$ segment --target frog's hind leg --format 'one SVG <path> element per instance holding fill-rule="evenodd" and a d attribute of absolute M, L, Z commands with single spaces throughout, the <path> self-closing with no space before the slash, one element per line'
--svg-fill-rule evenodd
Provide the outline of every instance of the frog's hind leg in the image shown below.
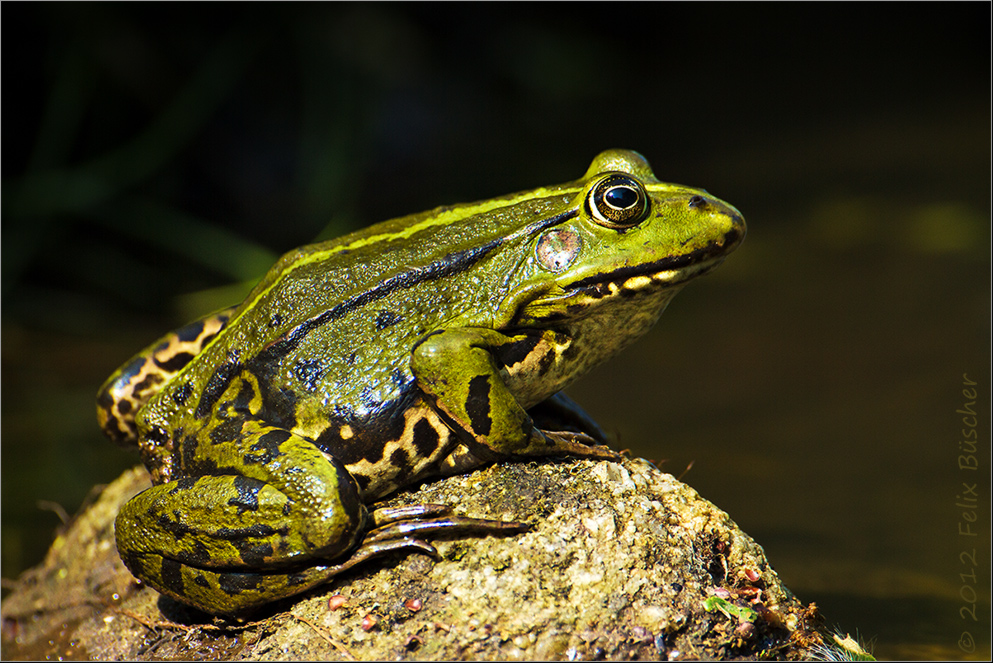
<path fill-rule="evenodd" d="M 431 533 L 436 534 L 459 535 L 468 534 L 497 535 L 521 533 L 530 530 L 530 525 L 523 522 L 472 518 L 453 515 L 451 506 L 439 504 L 421 504 L 412 506 L 380 508 L 376 509 L 371 513 L 372 528 L 365 536 L 357 553 L 364 548 L 373 548 L 377 543 L 406 539 Z M 433 552 L 433 548 L 418 546 L 426 552 Z"/>
<path fill-rule="evenodd" d="M 97 396 L 97 417 L 102 430 L 113 441 L 121 445 L 134 444 L 137 440 L 137 430 L 134 418 L 139 409 L 176 373 L 186 365 L 226 326 L 235 308 L 231 307 L 212 314 L 188 324 L 165 335 L 138 353 L 109 377 L 101 387 Z"/>
<path fill-rule="evenodd" d="M 164 594 L 214 614 L 229 615 L 256 608 L 274 600 L 303 592 L 325 583 L 334 577 L 370 559 L 394 552 L 419 552 L 438 558 L 438 553 L 434 546 L 420 538 L 428 534 L 454 536 L 469 534 L 486 535 L 503 535 L 519 533 L 530 529 L 528 523 L 471 518 L 451 515 L 451 507 L 435 504 L 425 504 L 403 507 L 378 509 L 372 512 L 370 522 L 374 527 L 344 562 L 332 565 L 310 562 L 310 566 L 270 570 L 222 570 L 206 567 L 211 562 L 188 552 L 169 556 L 153 553 L 135 554 L 129 540 L 119 541 L 122 557 L 135 574 L 147 579 L 150 584 Z M 249 543 L 246 537 L 237 547 L 241 557 L 266 551 L 266 544 Z M 265 534 L 262 527 L 255 534 Z M 231 537 L 234 531 L 227 531 L 226 536 Z M 141 506 L 139 501 L 133 508 Z"/>
<path fill-rule="evenodd" d="M 142 558 L 142 571 L 149 584 L 163 594 L 213 615 L 231 616 L 251 611 L 280 598 L 295 595 L 322 584 L 342 571 L 334 567 L 316 565 L 303 568 L 298 571 L 278 573 L 266 573 L 259 571 L 219 571 L 197 567 L 160 556 L 156 557 L 148 556 Z M 133 558 L 128 566 L 138 573 Z"/>
<path fill-rule="evenodd" d="M 327 579 L 326 565 L 352 548 L 364 532 L 367 515 L 352 477 L 337 461 L 327 458 L 310 441 L 255 420 L 227 420 L 201 435 L 202 443 L 187 442 L 194 449 L 184 461 L 187 471 L 196 468 L 195 475 L 155 486 L 137 495 L 122 508 L 117 520 L 117 543 L 122 558 L 132 572 L 163 593 L 214 614 L 230 614 L 301 592 Z"/>
<path fill-rule="evenodd" d="M 400 550 L 415 550 L 436 556 L 434 547 L 413 537 L 406 537 L 358 550 L 343 563 L 335 565 L 315 564 L 281 572 L 249 571 L 220 571 L 194 566 L 161 556 L 143 556 L 142 576 L 155 580 L 148 582 L 160 592 L 177 600 L 194 606 L 211 614 L 232 616 L 253 610 L 281 598 L 292 596 L 322 585 L 341 573 L 373 557 Z M 129 567 L 134 568 L 132 559 Z"/>

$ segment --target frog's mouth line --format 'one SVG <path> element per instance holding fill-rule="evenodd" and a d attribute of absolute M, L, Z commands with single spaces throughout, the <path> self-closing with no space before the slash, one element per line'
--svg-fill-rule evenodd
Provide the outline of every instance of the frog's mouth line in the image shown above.
<path fill-rule="evenodd" d="M 725 234 L 722 239 L 683 255 L 665 258 L 649 263 L 620 268 L 609 273 L 584 278 L 565 286 L 566 291 L 573 294 L 581 292 L 593 298 L 600 298 L 624 294 L 633 294 L 650 286 L 666 288 L 679 286 L 691 279 L 710 271 L 721 263 L 729 252 L 743 239 L 743 233 L 736 227 Z"/>

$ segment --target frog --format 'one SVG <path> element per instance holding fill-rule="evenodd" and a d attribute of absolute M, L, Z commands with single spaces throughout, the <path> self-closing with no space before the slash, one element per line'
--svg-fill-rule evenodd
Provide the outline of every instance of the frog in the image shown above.
<path fill-rule="evenodd" d="M 743 241 L 747 226 L 736 208 L 703 190 L 659 181 L 645 157 L 635 151 L 614 149 L 599 153 L 580 179 L 476 202 L 454 204 L 388 221 L 285 253 L 240 304 L 205 317 L 160 337 L 112 374 L 97 393 L 97 414 L 101 428 L 113 442 L 137 449 L 153 483 L 122 506 L 114 524 L 119 555 L 134 576 L 168 597 L 214 615 L 236 616 L 312 589 L 364 561 L 390 553 L 418 552 L 438 556 L 430 536 L 514 535 L 528 530 L 529 523 L 458 516 L 450 505 L 426 504 L 400 508 L 376 507 L 388 495 L 432 479 L 470 472 L 496 462 L 548 458 L 619 460 L 597 423 L 562 390 L 649 331 L 679 289 L 718 265 Z"/>

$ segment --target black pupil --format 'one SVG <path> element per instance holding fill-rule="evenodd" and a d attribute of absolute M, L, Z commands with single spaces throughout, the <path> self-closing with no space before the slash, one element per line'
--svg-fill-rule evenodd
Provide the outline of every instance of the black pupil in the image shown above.
<path fill-rule="evenodd" d="M 605 193 L 604 197 L 605 201 L 611 206 L 617 209 L 627 209 L 633 207 L 638 201 L 639 195 L 637 191 L 627 186 L 614 186 Z"/>

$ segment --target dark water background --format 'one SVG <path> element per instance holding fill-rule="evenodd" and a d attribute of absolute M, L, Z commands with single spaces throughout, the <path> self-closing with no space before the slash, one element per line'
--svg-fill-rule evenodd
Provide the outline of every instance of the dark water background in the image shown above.
<path fill-rule="evenodd" d="M 94 419 L 93 393 L 119 362 L 167 329 L 239 298 L 284 250 L 394 216 L 574 179 L 604 147 L 635 148 L 647 156 L 661 179 L 705 188 L 740 208 L 749 223 L 748 239 L 725 265 L 678 296 L 652 334 L 570 390 L 625 447 L 684 477 L 760 542 L 788 587 L 844 630 L 871 639 L 880 658 L 989 658 L 990 646 L 990 7 L 987 3 L 852 5 L 659 4 L 459 6 L 359 5 L 2 4 L 2 575 L 10 579 L 41 558 L 59 523 L 56 506 L 75 513 L 96 484 L 108 482 L 136 460 L 101 438 Z M 959 470 L 961 430 L 977 423 L 977 470 Z M 977 384 L 976 422 L 962 420 L 964 374 Z M 976 485 L 977 509 L 964 499 L 963 483 Z"/>

